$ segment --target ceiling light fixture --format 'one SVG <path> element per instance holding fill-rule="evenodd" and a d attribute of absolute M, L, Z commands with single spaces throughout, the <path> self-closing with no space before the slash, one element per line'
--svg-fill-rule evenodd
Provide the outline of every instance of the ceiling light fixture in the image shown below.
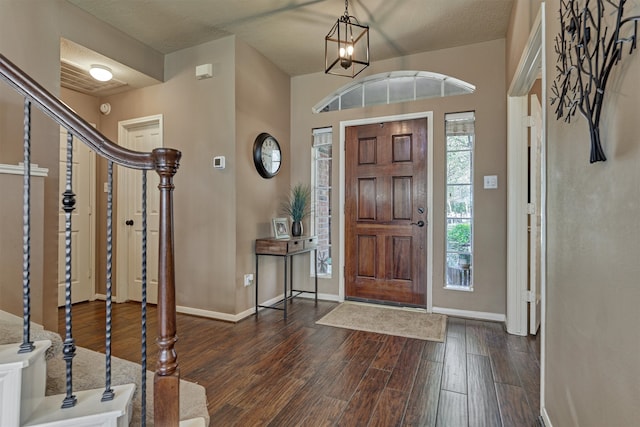
<path fill-rule="evenodd" d="M 348 12 L 348 0 L 345 0 L 345 10 L 344 15 L 339 18 L 325 38 L 325 73 L 350 77 L 355 77 L 369 65 L 369 27 L 366 25 L 361 25 L 354 16 L 350 16 Z"/>
<path fill-rule="evenodd" d="M 105 66 L 99 65 L 91 65 L 89 72 L 93 78 L 99 81 L 104 82 L 111 80 L 113 76 L 111 69 Z"/>

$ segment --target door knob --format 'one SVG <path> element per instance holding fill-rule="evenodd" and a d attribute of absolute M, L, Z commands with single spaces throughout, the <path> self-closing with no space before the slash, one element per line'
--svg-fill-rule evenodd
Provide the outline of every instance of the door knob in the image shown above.
<path fill-rule="evenodd" d="M 412 221 L 411 225 L 417 225 L 418 227 L 422 227 L 426 224 L 425 223 L 423 220 L 419 220 L 417 223 L 413 223 Z"/>
<path fill-rule="evenodd" d="M 134 224 L 134 222 L 131 218 L 130 220 L 126 220 L 125 223 L 128 226 L 133 226 Z"/>

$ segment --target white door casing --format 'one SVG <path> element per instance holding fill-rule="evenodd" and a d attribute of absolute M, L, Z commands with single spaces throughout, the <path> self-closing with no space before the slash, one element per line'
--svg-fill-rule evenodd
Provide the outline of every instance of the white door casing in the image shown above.
<path fill-rule="evenodd" d="M 507 166 L 508 182 L 507 289 L 507 332 L 519 335 L 528 335 L 527 296 L 528 291 L 527 264 L 526 256 L 528 251 L 526 239 L 526 196 L 524 205 L 520 203 L 522 193 L 526 194 L 527 179 L 526 174 L 526 155 L 522 155 L 527 145 L 527 132 L 522 130 L 523 117 L 527 114 L 527 96 L 535 80 L 542 75 L 542 100 L 546 100 L 546 66 L 543 48 L 546 44 L 545 39 L 545 2 L 542 2 L 537 16 L 533 23 L 529 37 L 508 91 L 508 116 L 507 120 L 508 130 L 508 143 Z M 542 105 L 542 139 L 540 161 L 541 180 L 540 195 L 540 287 L 539 291 L 541 300 L 540 325 L 540 406 L 539 410 L 544 419 L 546 414 L 545 393 L 546 359 L 546 216 L 546 101 Z M 523 178 L 521 172 L 523 167 L 525 172 Z M 525 239 L 520 235 L 524 231 Z"/>
<path fill-rule="evenodd" d="M 540 325 L 541 317 L 541 214 L 541 169 L 542 159 L 541 154 L 543 140 L 542 117 L 542 105 L 534 93 L 530 98 L 531 125 L 530 130 L 530 158 L 529 179 L 530 201 L 529 222 L 530 226 L 529 241 L 530 246 L 529 253 L 529 296 L 529 333 L 535 335 Z"/>
<path fill-rule="evenodd" d="M 507 318 L 506 325 L 508 333 L 524 336 L 528 334 L 528 253 L 527 216 L 528 160 L 527 155 L 529 131 L 528 126 L 528 94 L 543 67 L 543 34 L 541 20 L 542 8 L 537 16 L 508 92 L 507 107 L 508 112 L 507 123 L 508 130 L 507 163 L 507 207 L 508 211 L 507 238 Z M 545 89 L 544 69 L 542 71 L 543 100 Z M 544 228 L 544 212 L 541 205 L 542 225 Z M 544 200 L 544 185 L 541 191 Z M 541 248 L 544 257 L 544 244 Z M 544 160 L 540 167 L 544 169 Z"/>
<path fill-rule="evenodd" d="M 118 212 L 113 222 L 117 225 L 117 258 L 116 302 L 122 302 L 127 300 L 142 301 L 142 227 L 143 223 L 142 212 L 142 172 L 119 166 L 117 168 L 118 188 L 117 192 Z M 158 185 L 160 179 L 154 170 L 146 171 L 147 180 L 147 302 L 157 304 L 158 266 L 159 196 Z M 163 145 L 163 132 L 162 115 L 157 115 L 119 122 L 119 144 L 127 148 L 137 151 L 149 152 Z M 133 221 L 133 225 L 127 225 L 127 221 Z"/>
<path fill-rule="evenodd" d="M 72 190 L 75 195 L 75 208 L 71 216 L 72 233 L 71 272 L 71 302 L 75 303 L 95 299 L 95 276 L 94 272 L 95 260 L 95 218 L 94 214 L 96 180 L 95 173 L 95 153 L 74 136 L 73 143 L 72 182 Z M 63 306 L 65 302 L 65 213 L 60 202 L 58 237 L 58 306 Z M 59 196 L 61 201 L 66 184 L 67 131 L 61 126 L 59 144 Z"/>

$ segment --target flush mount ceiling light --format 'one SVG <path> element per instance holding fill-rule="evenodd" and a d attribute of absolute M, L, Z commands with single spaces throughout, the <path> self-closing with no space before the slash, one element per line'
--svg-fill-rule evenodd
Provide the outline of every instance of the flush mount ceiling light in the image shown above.
<path fill-rule="evenodd" d="M 105 82 L 111 80 L 113 76 L 111 69 L 105 66 L 99 65 L 91 65 L 89 72 L 91 76 L 95 79 L 99 81 Z"/>
<path fill-rule="evenodd" d="M 355 17 L 348 14 L 348 0 L 345 0 L 345 8 L 344 15 L 339 18 L 325 38 L 325 73 L 350 77 L 355 77 L 369 65 L 369 27 L 366 25 L 361 25 Z"/>

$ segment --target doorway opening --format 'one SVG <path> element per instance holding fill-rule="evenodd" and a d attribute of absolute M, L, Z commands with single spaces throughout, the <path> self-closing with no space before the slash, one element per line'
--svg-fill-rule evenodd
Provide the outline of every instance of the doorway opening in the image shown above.
<path fill-rule="evenodd" d="M 143 208 L 142 173 L 119 166 L 117 170 L 118 183 L 116 199 L 118 203 L 117 226 L 117 267 L 116 302 L 123 302 L 127 300 L 142 301 L 142 284 L 144 279 L 140 267 L 142 263 L 142 245 Z M 151 191 L 158 186 L 159 178 L 155 171 L 148 171 L 146 175 L 147 179 L 147 188 L 152 190 L 146 192 L 147 222 L 147 287 L 148 303 L 157 304 L 158 269 L 159 191 Z M 150 152 L 154 149 L 163 146 L 163 130 L 162 114 L 118 122 L 119 144 L 134 151 Z"/>

